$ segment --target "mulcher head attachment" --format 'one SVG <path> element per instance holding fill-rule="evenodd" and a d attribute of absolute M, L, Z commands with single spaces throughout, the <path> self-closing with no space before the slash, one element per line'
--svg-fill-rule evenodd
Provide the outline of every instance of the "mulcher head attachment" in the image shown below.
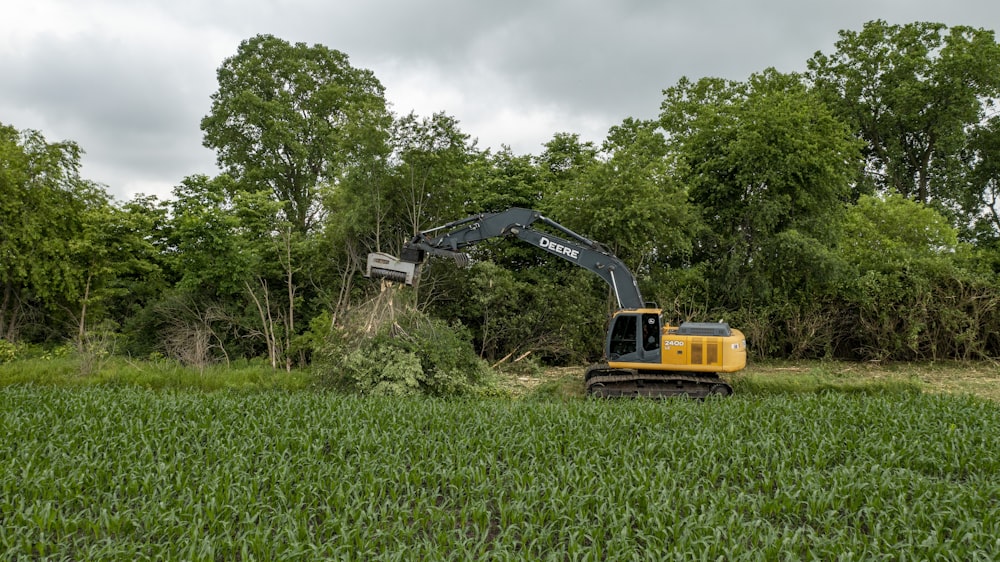
<path fill-rule="evenodd" d="M 412 285 L 418 274 L 418 264 L 400 260 L 388 254 L 382 253 L 370 253 L 368 256 L 365 277 L 376 279 L 385 279 L 396 282 Z"/>
<path fill-rule="evenodd" d="M 376 279 L 384 279 L 412 286 L 419 276 L 420 266 L 428 253 L 442 257 L 451 257 L 459 267 L 468 267 L 472 262 L 467 254 L 447 249 L 434 249 L 427 251 L 417 248 L 405 246 L 400 259 L 385 253 L 372 253 L 368 254 L 365 277 Z"/>

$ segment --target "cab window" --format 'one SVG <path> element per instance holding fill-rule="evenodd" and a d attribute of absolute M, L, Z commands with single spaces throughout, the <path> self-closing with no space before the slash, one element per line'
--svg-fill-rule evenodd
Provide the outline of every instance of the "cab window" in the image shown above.
<path fill-rule="evenodd" d="M 643 335 L 642 343 L 644 351 L 653 351 L 658 350 L 660 338 L 660 325 L 658 315 L 656 314 L 647 313 L 642 316 Z"/>
<path fill-rule="evenodd" d="M 636 341 L 637 337 L 636 323 L 637 317 L 632 315 L 620 315 L 615 320 L 611 334 L 610 353 L 614 356 L 621 356 L 636 352 L 637 348 Z"/>

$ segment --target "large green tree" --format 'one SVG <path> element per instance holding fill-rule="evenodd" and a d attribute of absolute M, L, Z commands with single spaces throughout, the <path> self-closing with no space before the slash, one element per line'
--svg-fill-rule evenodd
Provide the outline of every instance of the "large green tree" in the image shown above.
<path fill-rule="evenodd" d="M 100 230 L 109 226 L 110 200 L 102 187 L 81 177 L 79 173 L 81 149 L 74 141 L 48 142 L 41 133 L 31 130 L 20 131 L 0 124 L 0 223 L 0 338 L 15 339 L 29 329 L 38 338 L 67 336 L 86 327 L 86 307 L 95 297 L 95 292 L 119 266 L 114 253 L 119 241 L 109 239 Z"/>
<path fill-rule="evenodd" d="M 673 161 L 669 154 L 668 145 L 656 122 L 627 119 L 619 125 L 612 127 L 598 154 L 601 159 L 584 164 L 581 171 L 560 182 L 560 188 L 551 195 L 549 206 L 553 215 L 566 226 L 592 237 L 608 247 L 638 274 L 647 273 L 654 262 L 667 262 L 676 257 L 690 254 L 692 236 L 697 223 L 697 214 L 689 203 L 685 189 L 676 180 L 672 172 Z M 552 156 L 552 143 L 547 154 Z M 558 173 L 564 175 L 568 172 L 560 169 Z M 578 164 L 568 170 L 582 167 Z"/>
<path fill-rule="evenodd" d="M 809 93 L 798 75 L 778 73 L 772 69 L 752 76 L 746 83 L 707 78 L 694 82 L 685 79 L 666 91 L 660 120 L 679 159 L 673 171 L 688 188 L 691 199 L 701 210 L 708 230 L 694 249 L 695 261 L 709 263 L 719 304 L 740 305 L 771 300 L 775 290 L 798 291 L 814 288 L 830 276 L 833 265 L 825 249 L 834 241 L 834 228 L 860 163 L 859 146 L 848 127 L 834 116 L 816 95 Z"/>
<path fill-rule="evenodd" d="M 939 202 L 945 207 L 953 207 L 965 197 L 964 191 L 981 187 L 964 181 L 965 163 L 962 155 L 968 141 L 968 132 L 980 125 L 1000 94 L 1000 48 L 991 30 L 924 22 L 894 25 L 878 20 L 866 23 L 861 31 L 842 31 L 834 53 L 828 55 L 818 52 L 808 62 L 808 78 L 838 116 L 847 121 L 865 142 L 865 182 L 881 190 L 893 190 L 919 202 Z"/>
<path fill-rule="evenodd" d="M 404 219 L 410 235 L 431 227 L 460 218 L 467 213 L 468 194 L 472 189 L 470 173 L 470 165 L 475 156 L 475 147 L 469 136 L 461 130 L 458 120 L 444 113 L 436 113 L 429 118 L 422 118 L 412 113 L 396 120 L 393 127 L 391 170 L 391 189 L 399 196 Z"/>
<path fill-rule="evenodd" d="M 1000 237 L 1000 117 L 994 116 L 973 132 L 969 146 L 969 153 L 971 164 L 969 176 L 970 187 L 961 204 L 971 218 L 973 238 L 978 242 L 991 242 L 995 244 Z"/>
<path fill-rule="evenodd" d="M 557 191 L 564 186 L 571 184 L 592 167 L 600 162 L 599 157 L 599 148 L 589 141 L 581 141 L 579 134 L 567 133 L 556 133 L 553 138 L 544 144 L 544 151 L 535 159 L 541 171 L 552 185 L 552 190 Z"/>
<path fill-rule="evenodd" d="M 472 161 L 472 189 L 469 206 L 470 210 L 485 212 L 499 212 L 511 207 L 538 208 L 542 203 L 549 183 L 535 163 L 532 155 L 515 155 L 509 147 L 502 147 L 499 151 L 482 153 Z"/>
<path fill-rule="evenodd" d="M 218 90 L 213 94 L 211 111 L 202 121 L 205 146 L 216 150 L 219 164 L 234 178 L 240 189 L 271 192 L 275 200 L 282 202 L 286 219 L 299 231 L 305 233 L 317 225 L 322 213 L 319 192 L 322 185 L 339 182 L 349 170 L 371 154 L 383 152 L 390 117 L 387 111 L 383 87 L 371 71 L 351 66 L 346 54 L 321 45 L 292 44 L 271 35 L 258 35 L 241 43 L 236 55 L 225 60 L 218 71 Z"/>

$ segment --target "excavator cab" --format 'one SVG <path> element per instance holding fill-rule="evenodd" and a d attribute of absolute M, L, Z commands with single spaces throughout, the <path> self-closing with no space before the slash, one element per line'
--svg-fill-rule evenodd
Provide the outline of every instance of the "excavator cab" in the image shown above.
<path fill-rule="evenodd" d="M 660 363 L 661 320 L 659 310 L 638 310 L 634 311 L 623 311 L 614 316 L 613 322 L 607 338 L 606 349 L 606 356 L 612 361 L 651 363 Z"/>

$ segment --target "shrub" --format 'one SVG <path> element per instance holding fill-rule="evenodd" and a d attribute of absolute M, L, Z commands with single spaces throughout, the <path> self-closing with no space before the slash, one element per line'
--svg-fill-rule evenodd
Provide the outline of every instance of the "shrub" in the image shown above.
<path fill-rule="evenodd" d="M 423 372 L 420 360 L 416 355 L 399 347 L 394 346 L 389 342 L 372 339 L 360 347 L 346 354 L 339 363 L 340 376 L 344 378 L 349 385 L 360 392 L 384 395 L 399 395 L 414 394 L 420 391 L 420 382 Z"/>
<path fill-rule="evenodd" d="M 18 346 L 14 343 L 0 338 L 0 363 L 12 361 L 18 357 Z"/>
<path fill-rule="evenodd" d="M 398 310 L 395 293 L 387 291 L 370 304 L 356 309 L 330 331 L 325 343 L 317 349 L 314 368 L 322 384 L 364 393 L 388 395 L 421 394 L 438 396 L 489 392 L 495 386 L 490 368 L 474 351 L 469 331 L 459 324 L 451 324 L 429 316 L 405 304 Z"/>

